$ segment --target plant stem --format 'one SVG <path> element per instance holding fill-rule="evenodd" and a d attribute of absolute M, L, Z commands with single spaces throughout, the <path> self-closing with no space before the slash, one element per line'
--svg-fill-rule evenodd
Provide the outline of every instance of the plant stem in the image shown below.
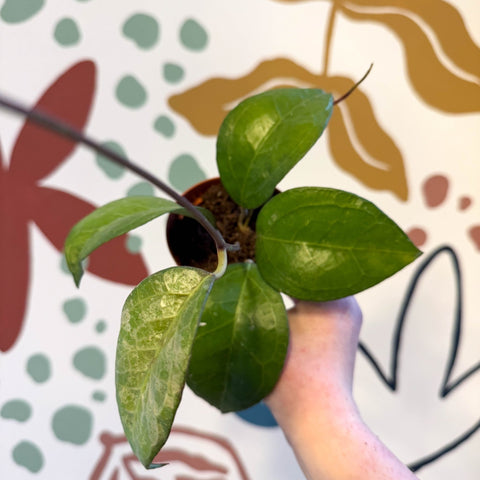
<path fill-rule="evenodd" d="M 32 110 L 12 100 L 0 95 L 0 106 L 16 113 L 24 115 L 30 120 L 41 126 L 58 134 L 85 145 L 108 158 L 115 163 L 124 167 L 153 184 L 190 212 L 195 219 L 204 227 L 214 240 L 217 250 L 219 268 L 225 268 L 220 265 L 224 263 L 226 256 L 226 250 L 233 250 L 239 247 L 226 243 L 219 231 L 215 229 L 202 213 L 198 210 L 186 199 L 161 180 L 116 152 L 102 145 L 88 137 L 78 130 L 70 126 L 64 122 L 52 116 L 38 110 Z M 216 272 L 215 275 L 220 276 L 224 273 Z"/>
<path fill-rule="evenodd" d="M 363 82 L 370 72 L 373 66 L 373 63 L 372 63 L 365 74 L 364 74 L 362 78 L 358 81 L 344 94 L 339 98 L 335 100 L 334 99 L 333 105 L 336 105 L 346 99 L 353 91 L 357 89 L 359 85 Z"/>

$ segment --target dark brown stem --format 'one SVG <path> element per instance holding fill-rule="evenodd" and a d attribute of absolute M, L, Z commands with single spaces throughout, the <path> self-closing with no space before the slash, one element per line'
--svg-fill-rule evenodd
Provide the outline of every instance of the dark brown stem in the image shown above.
<path fill-rule="evenodd" d="M 81 132 L 58 119 L 37 110 L 31 110 L 24 106 L 0 95 L 0 106 L 16 113 L 24 115 L 30 120 L 47 129 L 55 132 L 74 141 L 85 145 L 108 158 L 115 163 L 124 167 L 153 184 L 190 212 L 195 219 L 205 228 L 212 237 L 216 245 L 218 251 L 222 251 L 236 249 L 236 246 L 226 243 L 222 236 L 202 214 L 186 199 L 162 181 L 147 171 L 120 155 L 116 152 L 102 145 L 86 136 Z"/>
<path fill-rule="evenodd" d="M 344 94 L 333 102 L 333 105 L 336 105 L 346 99 L 353 91 L 357 89 L 357 88 L 366 78 L 370 72 L 373 66 L 373 63 L 372 63 L 365 74 L 364 74 L 362 78 L 357 82 Z"/>

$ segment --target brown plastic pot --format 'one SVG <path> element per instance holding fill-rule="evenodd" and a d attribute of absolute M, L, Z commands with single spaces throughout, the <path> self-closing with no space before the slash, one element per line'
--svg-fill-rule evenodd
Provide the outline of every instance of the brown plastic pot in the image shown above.
<path fill-rule="evenodd" d="M 206 230 L 195 220 L 182 215 L 170 214 L 167 221 L 166 229 L 167 241 L 170 252 L 177 265 L 192 266 L 211 271 L 215 271 L 216 265 L 212 268 L 211 264 L 216 262 L 216 248 L 213 240 Z M 202 206 L 203 202 L 203 195 L 211 186 L 220 184 L 220 178 L 217 177 L 203 181 L 193 186 L 182 195 L 195 206 Z"/>
<path fill-rule="evenodd" d="M 238 224 L 238 217 L 241 213 L 241 208 L 233 202 L 224 189 L 219 178 L 213 178 L 194 185 L 182 195 L 196 206 L 205 206 L 205 196 L 210 188 L 215 188 L 218 195 L 219 200 L 214 207 L 222 211 L 225 210 L 225 216 L 214 211 L 217 222 L 217 226 L 227 242 L 232 243 L 239 242 L 241 250 L 237 252 L 228 252 L 229 263 L 236 263 L 245 261 L 249 259 L 254 260 L 255 238 L 255 222 L 261 207 L 253 211 L 247 229 L 239 229 Z M 212 272 L 216 269 L 217 261 L 217 255 L 215 245 L 212 239 L 205 229 L 195 220 L 181 215 L 171 214 L 167 221 L 167 243 L 174 260 L 178 265 L 198 267 Z"/>

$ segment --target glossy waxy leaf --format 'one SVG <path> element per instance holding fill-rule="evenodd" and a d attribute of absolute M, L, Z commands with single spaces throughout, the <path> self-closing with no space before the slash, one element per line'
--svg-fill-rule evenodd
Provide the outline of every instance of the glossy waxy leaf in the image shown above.
<path fill-rule="evenodd" d="M 193 349 L 187 380 L 189 387 L 197 394 L 224 412 L 239 410 L 249 407 L 263 399 L 274 387 L 282 369 L 288 344 L 288 331 L 287 316 L 281 295 L 262 280 L 255 263 L 231 264 L 222 278 L 217 280 L 207 301 Z"/>
<path fill-rule="evenodd" d="M 117 401 L 124 430 L 134 452 L 144 466 L 148 467 L 168 437 L 177 408 L 181 398 L 193 342 L 203 307 L 214 280 L 213 276 L 201 270 L 189 267 L 173 267 L 149 276 L 136 287 L 126 300 L 122 313 L 121 325 L 116 354 L 116 383 Z"/>
<path fill-rule="evenodd" d="M 387 216 L 369 201 L 350 193 L 332 189 L 312 187 L 304 187 L 290 190 L 276 196 L 263 207 L 257 220 L 256 260 L 260 271 L 265 280 L 275 288 L 293 297 L 306 300 L 323 301 L 344 297 L 366 289 L 378 283 L 409 264 L 421 253 L 411 242 L 404 232 Z"/>
<path fill-rule="evenodd" d="M 230 196 L 240 205 L 247 208 L 255 208 L 266 202 L 272 195 L 276 186 L 280 181 L 310 149 L 321 135 L 327 124 L 332 113 L 333 103 L 332 95 L 317 89 L 299 89 L 287 88 L 268 91 L 244 100 L 226 116 L 221 126 L 217 141 L 217 163 L 222 182 Z"/>
<path fill-rule="evenodd" d="M 83 272 L 82 261 L 94 250 L 106 242 L 146 223 L 163 214 L 172 212 L 186 215 L 190 214 L 174 202 L 163 198 L 147 196 L 132 196 L 113 201 L 95 210 L 75 225 L 70 232 L 65 241 L 64 251 L 68 267 L 74 278 L 76 285 L 79 285 Z"/>

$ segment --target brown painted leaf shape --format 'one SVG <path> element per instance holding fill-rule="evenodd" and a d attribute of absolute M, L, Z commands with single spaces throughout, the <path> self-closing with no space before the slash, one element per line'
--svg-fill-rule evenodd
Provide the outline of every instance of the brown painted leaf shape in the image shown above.
<path fill-rule="evenodd" d="M 354 10 L 343 4 L 342 10 L 349 18 L 361 20 L 379 21 L 396 33 L 401 40 L 405 49 L 408 74 L 413 87 L 426 103 L 445 112 L 452 113 L 460 113 L 475 112 L 480 110 L 480 83 L 464 79 L 449 70 L 439 59 L 426 33 L 414 19 L 399 13 L 384 13 L 371 8 L 364 12 Z M 452 31 L 452 37 L 457 33 Z"/>
<path fill-rule="evenodd" d="M 358 87 L 355 92 L 344 101 L 339 103 L 334 110 L 328 128 L 328 139 L 331 152 L 337 165 L 359 179 L 370 188 L 378 190 L 388 190 L 395 194 L 400 200 L 406 201 L 408 197 L 408 188 L 402 155 L 399 149 L 391 138 L 380 125 L 376 119 L 373 108 L 368 98 Z M 333 92 L 338 96 L 343 92 L 347 91 L 355 84 L 351 79 L 343 77 L 330 77 L 323 80 L 327 90 Z"/>
<path fill-rule="evenodd" d="M 95 64 L 91 61 L 84 61 L 76 64 L 60 76 L 45 92 L 33 108 L 52 115 L 78 130 L 82 131 L 89 115 L 95 88 Z M 72 151 L 75 147 L 76 143 L 44 128 L 27 119 L 18 136 L 11 155 L 10 169 L 11 173 L 26 180 L 38 180 L 46 176 L 59 166 Z"/>
<path fill-rule="evenodd" d="M 289 59 L 281 58 L 263 61 L 251 72 L 241 77 L 231 79 L 220 77 L 214 77 L 182 93 L 169 97 L 168 101 L 171 108 L 179 114 L 186 118 L 197 131 L 204 135 L 216 135 L 221 123 L 228 112 L 237 104 L 246 97 L 267 89 L 263 88 L 267 83 L 274 79 L 287 85 L 294 86 L 301 82 L 314 86 L 318 86 L 318 77 Z"/>
<path fill-rule="evenodd" d="M 451 4 L 443 0 L 347 0 L 344 5 L 353 4 L 357 6 L 373 8 L 389 7 L 401 11 L 406 17 L 411 13 L 416 15 L 431 28 L 444 52 L 454 64 L 466 72 L 476 76 L 480 79 L 480 48 L 473 40 L 469 34 L 464 21 L 458 10 Z"/>
<path fill-rule="evenodd" d="M 400 200 L 406 200 L 408 196 L 408 189 L 402 155 L 395 143 L 378 123 L 369 100 L 358 88 L 347 100 L 334 109 L 334 113 L 327 129 L 331 151 L 337 164 L 370 188 L 392 191 Z M 255 69 L 245 76 L 236 79 L 212 78 L 199 85 L 169 99 L 170 106 L 189 121 L 200 133 L 215 136 L 226 113 L 245 97 L 272 87 L 272 79 L 281 85 L 317 87 L 332 93 L 338 98 L 353 86 L 354 82 L 348 78 L 316 75 L 288 59 L 278 58 L 260 63 Z M 349 119 L 352 128 L 346 129 L 345 118 Z"/>

